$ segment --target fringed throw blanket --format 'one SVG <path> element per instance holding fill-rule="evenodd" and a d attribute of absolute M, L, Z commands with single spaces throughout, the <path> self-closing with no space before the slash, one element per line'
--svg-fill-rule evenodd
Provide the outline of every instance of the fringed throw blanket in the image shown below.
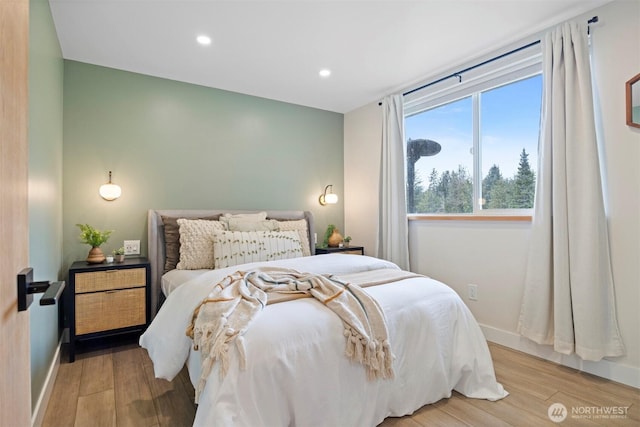
<path fill-rule="evenodd" d="M 194 340 L 194 349 L 200 350 L 202 359 L 202 372 L 196 391 L 196 403 L 216 360 L 220 363 L 220 376 L 225 376 L 229 366 L 228 346 L 235 341 L 240 355 L 240 366 L 244 370 L 246 360 L 244 349 L 243 336 L 251 322 L 267 303 L 269 293 L 278 293 L 274 300 L 283 300 L 282 294 L 290 294 L 285 300 L 308 296 L 316 298 L 340 317 L 343 322 L 347 357 L 364 365 L 369 379 L 393 377 L 393 361 L 384 314 L 376 301 L 353 282 L 371 286 L 417 275 L 397 270 L 386 270 L 380 279 L 380 271 L 354 274 L 353 280 L 346 281 L 347 275 L 340 278 L 329 275 L 302 273 L 289 269 L 271 267 L 233 273 L 218 283 L 210 294 L 195 310 L 187 334 Z"/>

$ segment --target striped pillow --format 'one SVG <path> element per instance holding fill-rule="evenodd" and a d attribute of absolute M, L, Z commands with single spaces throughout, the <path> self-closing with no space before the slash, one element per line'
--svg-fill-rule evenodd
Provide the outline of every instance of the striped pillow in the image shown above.
<path fill-rule="evenodd" d="M 222 268 L 252 262 L 277 260 L 303 256 L 301 240 L 297 231 L 216 231 L 213 236 L 214 268 Z"/>

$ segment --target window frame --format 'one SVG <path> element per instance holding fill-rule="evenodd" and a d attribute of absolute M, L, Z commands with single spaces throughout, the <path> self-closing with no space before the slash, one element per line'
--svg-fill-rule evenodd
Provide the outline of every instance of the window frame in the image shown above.
<path fill-rule="evenodd" d="M 485 92 L 542 74 L 542 57 L 540 45 L 538 44 L 483 66 L 478 69 L 460 76 L 458 81 L 449 80 L 409 94 L 404 97 L 404 119 L 438 107 L 471 96 L 472 108 L 472 138 L 473 164 L 472 183 L 473 211 L 469 213 L 407 213 L 409 219 L 441 219 L 445 220 L 462 219 L 472 219 L 501 220 L 530 221 L 534 208 L 506 209 L 483 209 L 481 201 L 482 183 L 481 171 L 482 161 L 480 117 L 480 93 Z M 407 142 L 405 137 L 405 152 Z M 407 179 L 405 175 L 405 185 Z"/>

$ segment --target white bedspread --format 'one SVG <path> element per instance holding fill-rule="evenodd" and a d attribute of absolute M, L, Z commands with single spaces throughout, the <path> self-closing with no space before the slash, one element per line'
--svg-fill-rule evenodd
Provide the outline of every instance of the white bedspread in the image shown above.
<path fill-rule="evenodd" d="M 215 366 L 201 397 L 194 424 L 198 426 L 375 426 L 386 417 L 407 415 L 425 404 L 450 396 L 453 389 L 469 397 L 496 400 L 508 395 L 496 380 L 486 341 L 473 316 L 454 291 L 445 285 L 429 278 L 413 278 L 365 289 L 380 303 L 385 314 L 395 360 L 393 380 L 368 381 L 362 365 L 350 361 L 344 354 L 345 345 L 340 318 L 314 299 L 302 299 L 267 306 L 245 334 L 247 370 L 240 370 L 238 363 L 232 363 L 226 376 L 221 379 Z M 168 298 L 152 323 L 140 339 L 140 345 L 147 349 L 154 364 L 156 377 L 171 380 L 178 374 L 189 357 L 191 342 L 185 333 L 194 309 L 218 281 L 232 272 L 262 265 L 277 265 L 305 272 L 341 274 L 384 268 L 398 268 L 394 264 L 365 256 L 334 254 L 279 261 L 272 263 L 255 263 L 207 272 L 177 288 Z M 193 351 L 189 365 L 191 380 L 198 379 L 199 354 Z"/>

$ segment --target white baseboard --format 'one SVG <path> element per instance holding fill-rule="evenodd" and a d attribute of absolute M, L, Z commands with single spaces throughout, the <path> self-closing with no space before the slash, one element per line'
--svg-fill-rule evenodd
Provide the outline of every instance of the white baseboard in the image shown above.
<path fill-rule="evenodd" d="M 491 342 L 495 343 L 569 367 L 617 382 L 631 386 L 636 388 L 640 388 L 640 368 L 621 364 L 609 359 L 604 359 L 598 362 L 585 361 L 581 359 L 574 354 L 569 356 L 555 352 L 550 346 L 540 345 L 516 333 L 502 330 L 492 327 L 484 325 L 480 325 L 486 339 Z"/>
<path fill-rule="evenodd" d="M 32 426 L 37 427 L 42 425 L 46 411 L 54 386 L 60 364 L 61 354 L 62 338 L 58 343 L 54 356 L 45 380 L 44 385 L 38 398 L 37 403 L 32 414 Z"/>

